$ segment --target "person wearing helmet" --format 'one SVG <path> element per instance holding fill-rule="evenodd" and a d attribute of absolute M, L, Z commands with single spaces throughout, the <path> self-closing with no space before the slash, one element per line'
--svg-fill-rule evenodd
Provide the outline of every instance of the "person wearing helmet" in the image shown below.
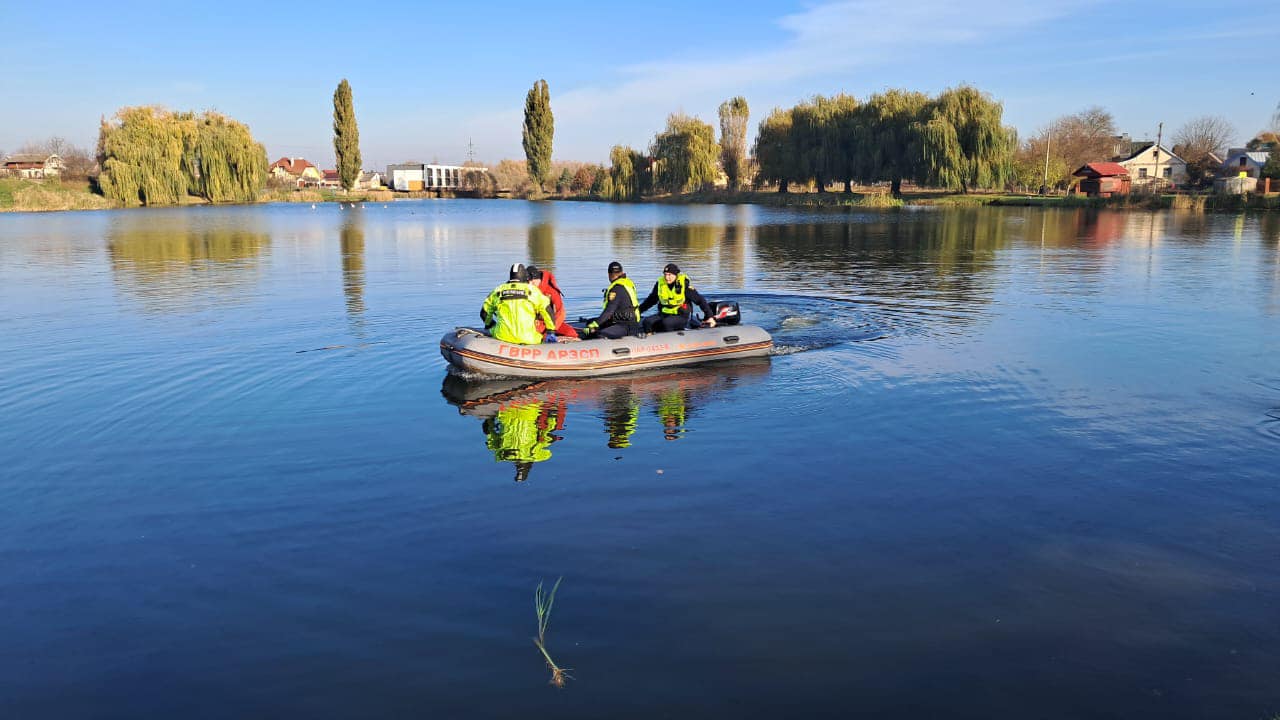
<path fill-rule="evenodd" d="M 540 319 L 546 327 L 554 328 L 555 323 L 550 311 L 550 301 L 543 293 L 528 283 L 529 276 L 524 264 L 517 263 L 510 266 L 509 281 L 497 286 L 485 301 L 481 311 L 481 318 L 486 330 L 496 339 L 515 344 L 537 344 L 543 342 L 543 334 L 536 324 Z"/>
<path fill-rule="evenodd" d="M 550 270 L 541 269 L 531 264 L 526 266 L 529 277 L 529 283 L 538 289 L 547 296 L 551 304 L 551 313 L 556 322 L 553 330 L 555 336 L 571 341 L 579 339 L 576 329 L 566 322 L 563 294 L 554 275 Z M 536 323 L 541 331 L 546 332 L 548 328 L 538 319 Z"/>
<path fill-rule="evenodd" d="M 630 335 L 637 335 L 641 332 L 639 304 L 634 284 L 627 276 L 619 262 L 614 261 L 609 264 L 607 271 L 610 285 L 604 290 L 603 310 L 597 318 L 589 322 L 586 327 L 586 335 L 615 339 Z"/>
<path fill-rule="evenodd" d="M 657 280 L 651 292 L 639 307 L 640 311 L 644 312 L 655 305 L 659 305 L 659 312 L 643 320 L 644 332 L 658 332 L 687 329 L 690 325 L 691 317 L 691 302 L 697 305 L 702 312 L 707 326 L 715 327 L 716 322 L 708 302 L 698 291 L 693 288 L 687 276 L 683 274 L 675 263 L 669 263 L 664 267 L 662 277 Z"/>

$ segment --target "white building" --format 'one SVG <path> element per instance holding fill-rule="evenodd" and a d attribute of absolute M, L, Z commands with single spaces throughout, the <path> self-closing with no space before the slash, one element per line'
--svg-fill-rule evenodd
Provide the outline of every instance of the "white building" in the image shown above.
<path fill-rule="evenodd" d="M 404 163 L 406 164 L 389 165 L 383 180 L 391 188 L 398 191 L 413 191 L 455 189 L 461 188 L 468 172 L 487 172 L 487 168 L 418 163 Z"/>
<path fill-rule="evenodd" d="M 1165 186 L 1184 187 L 1188 181 L 1186 162 L 1167 148 L 1151 143 L 1133 153 L 1129 157 L 1116 161 L 1128 170 L 1133 187 Z"/>

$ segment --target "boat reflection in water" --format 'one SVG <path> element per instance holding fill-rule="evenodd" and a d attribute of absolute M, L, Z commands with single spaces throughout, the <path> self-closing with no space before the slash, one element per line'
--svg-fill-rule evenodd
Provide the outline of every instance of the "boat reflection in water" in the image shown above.
<path fill-rule="evenodd" d="M 627 449 L 641 425 L 645 407 L 651 408 L 666 441 L 680 440 L 696 408 L 730 396 L 734 388 L 763 379 L 771 369 L 768 357 L 755 359 L 600 378 L 537 381 L 523 380 L 471 380 L 449 373 L 443 382 L 442 395 L 464 415 L 480 418 L 487 448 L 493 453 L 496 462 L 513 462 L 516 482 L 526 481 L 534 464 L 552 459 L 552 445 L 564 439 L 569 411 L 602 417 L 607 448 Z"/>

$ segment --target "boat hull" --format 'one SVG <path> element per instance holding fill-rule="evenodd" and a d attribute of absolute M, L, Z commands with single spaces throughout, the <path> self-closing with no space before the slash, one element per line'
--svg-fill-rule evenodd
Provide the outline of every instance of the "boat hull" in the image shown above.
<path fill-rule="evenodd" d="M 473 328 L 459 328 L 445 334 L 440 341 L 441 355 L 453 366 L 465 371 L 496 376 L 540 378 L 590 377 L 618 374 L 653 368 L 676 367 L 721 360 L 766 356 L 772 351 L 772 338 L 767 332 L 757 326 L 740 325 L 651 334 L 645 336 L 530 345 L 518 345 L 497 340 Z"/>

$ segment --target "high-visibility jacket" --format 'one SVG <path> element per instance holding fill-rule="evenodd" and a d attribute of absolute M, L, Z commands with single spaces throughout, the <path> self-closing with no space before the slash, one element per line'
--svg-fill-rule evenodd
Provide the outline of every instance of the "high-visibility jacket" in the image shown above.
<path fill-rule="evenodd" d="M 659 305 L 661 313 L 669 315 L 674 315 L 688 312 L 688 303 L 685 295 L 689 285 L 689 278 L 683 273 L 679 273 L 674 284 L 669 285 L 661 278 L 657 283 L 657 289 Z"/>
<path fill-rule="evenodd" d="M 623 275 L 609 285 L 604 291 L 603 307 L 607 308 L 614 294 L 620 291 L 625 293 L 625 299 L 629 302 L 624 302 L 609 321 L 617 323 L 634 323 L 639 321 L 640 316 L 638 296 L 633 282 L 627 277 Z"/>
<path fill-rule="evenodd" d="M 495 461 L 524 462 L 543 462 L 551 457 L 550 445 L 558 439 L 553 433 L 559 425 L 558 416 L 553 412 L 545 412 L 542 403 L 535 402 L 527 404 L 504 407 L 493 417 L 484 422 L 483 427 L 486 434 L 486 445 L 494 454 Z"/>
<path fill-rule="evenodd" d="M 530 284 L 516 281 L 510 281 L 497 286 L 486 300 L 481 311 L 481 316 L 486 328 L 495 339 L 517 344 L 537 344 L 542 342 L 544 336 L 538 329 L 536 321 L 540 318 L 547 326 L 554 327 L 554 320 L 549 311 L 550 302 L 544 294 Z"/>

